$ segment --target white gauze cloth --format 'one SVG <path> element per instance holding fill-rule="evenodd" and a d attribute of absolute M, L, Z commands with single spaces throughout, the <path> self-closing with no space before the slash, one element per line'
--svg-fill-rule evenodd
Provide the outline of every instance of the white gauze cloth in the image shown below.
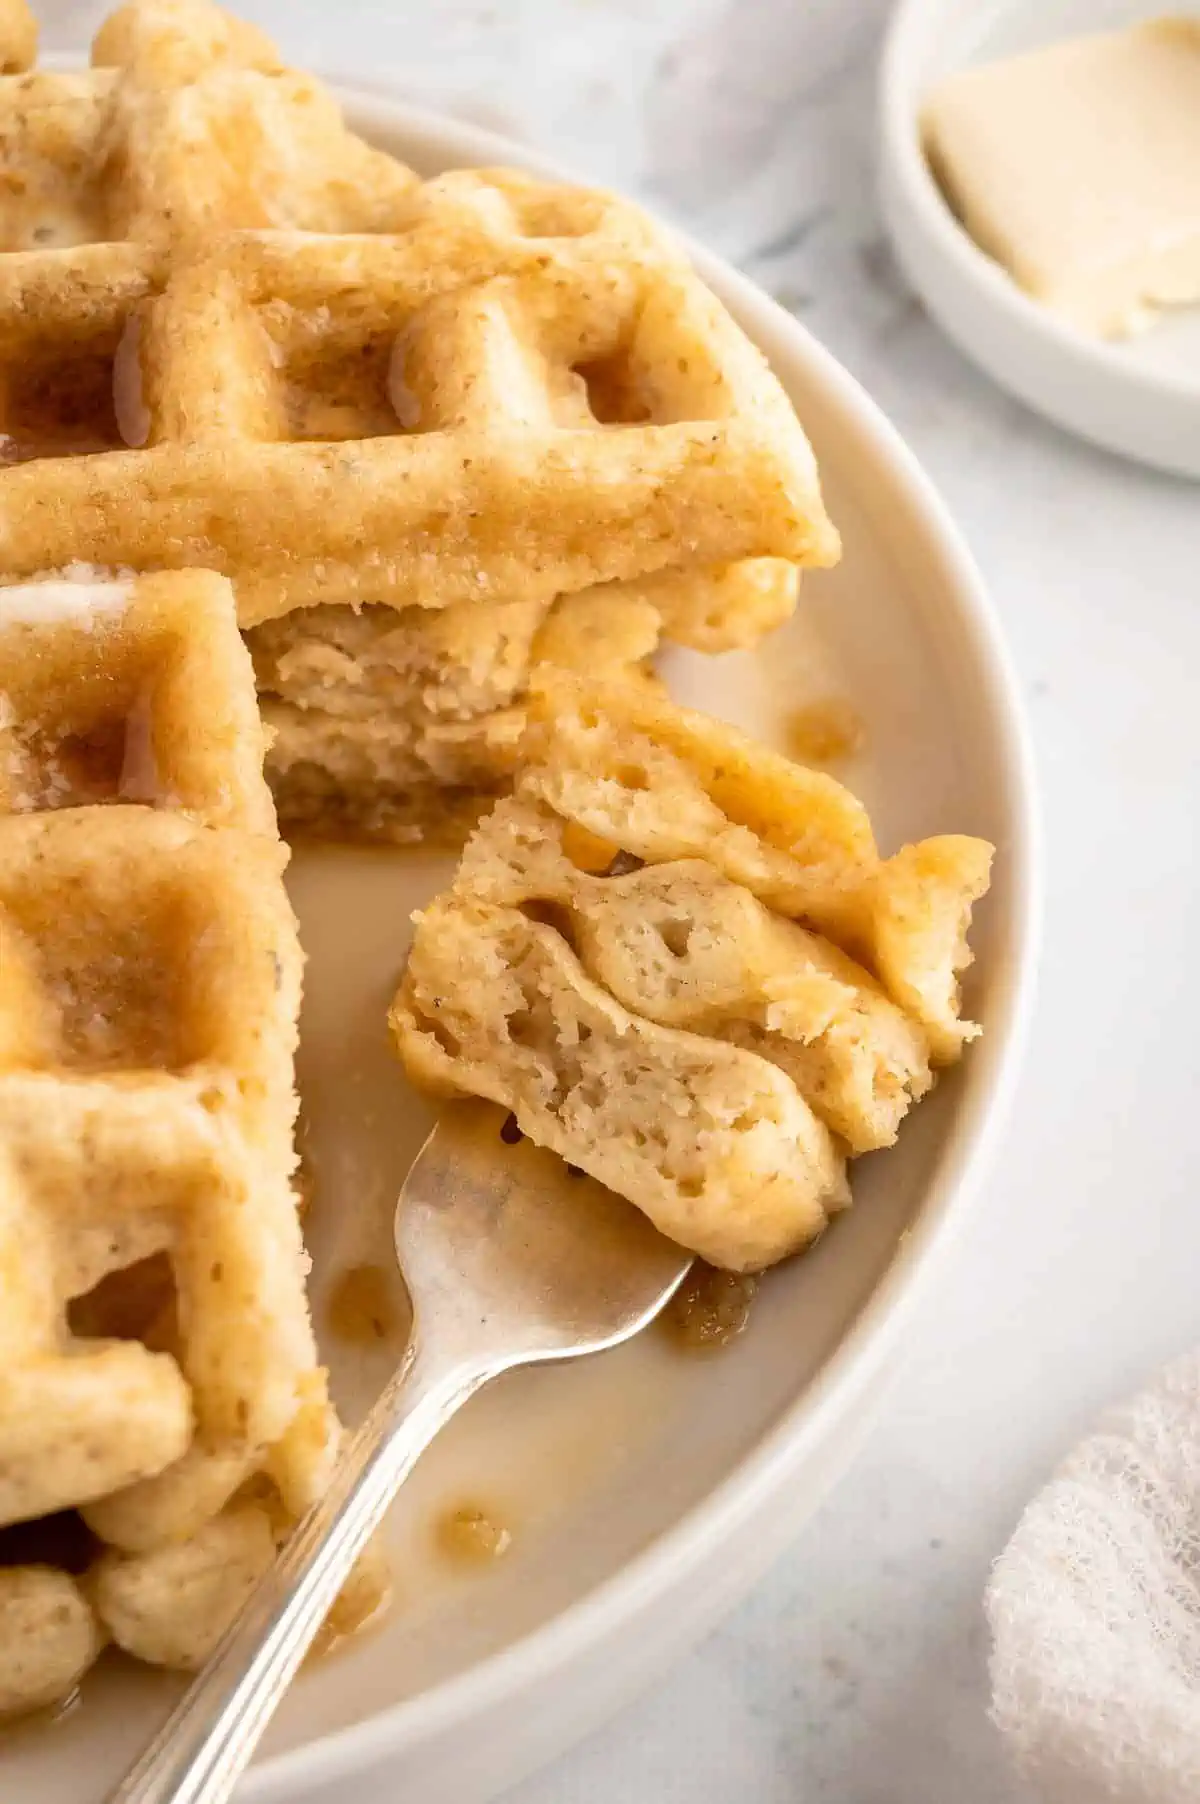
<path fill-rule="evenodd" d="M 1200 1356 L 1199 1351 L 1168 1367 L 1152 1387 L 1105 1417 L 1031 1504 L 994 1569 L 986 1603 L 992 1632 L 993 1713 L 1031 1783 L 1054 1804 L 1197 1804 L 1200 1799 Z"/>

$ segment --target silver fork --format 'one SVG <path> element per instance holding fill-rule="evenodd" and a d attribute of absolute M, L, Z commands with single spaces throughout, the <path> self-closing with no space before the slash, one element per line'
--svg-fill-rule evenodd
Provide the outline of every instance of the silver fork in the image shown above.
<path fill-rule="evenodd" d="M 423 1450 L 469 1397 L 489 1381 L 517 1365 L 572 1358 L 616 1346 L 650 1323 L 679 1286 L 692 1257 L 659 1234 L 634 1207 L 523 1138 L 513 1143 L 505 1111 L 487 1103 L 459 1103 L 448 1107 L 412 1167 L 398 1201 L 394 1226 L 396 1250 L 414 1305 L 413 1331 L 404 1360 L 346 1449 L 327 1495 L 307 1514 L 162 1729 L 111 1797 L 108 1804 L 225 1804 L 353 1565 Z"/>

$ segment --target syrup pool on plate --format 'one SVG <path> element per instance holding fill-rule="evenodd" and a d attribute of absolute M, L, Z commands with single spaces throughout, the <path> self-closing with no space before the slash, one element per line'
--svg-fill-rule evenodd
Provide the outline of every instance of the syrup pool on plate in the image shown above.
<path fill-rule="evenodd" d="M 433 1106 L 410 1089 L 389 1044 L 386 1018 L 411 936 L 410 913 L 447 881 L 451 866 L 443 856 L 324 846 L 296 849 L 288 878 L 307 958 L 298 1068 L 304 1123 L 301 1140 L 311 1198 L 304 1227 L 314 1262 L 312 1285 L 314 1318 L 339 1405 L 348 1421 L 358 1420 L 404 1354 L 411 1314 L 392 1246 L 392 1217 L 408 1168 L 437 1116 Z M 669 1335 L 645 1335 L 631 1346 L 564 1368 L 519 1371 L 487 1388 L 448 1427 L 418 1465 L 393 1509 L 388 1535 L 395 1551 L 397 1612 L 412 1613 L 450 1591 L 471 1585 L 496 1560 L 465 1557 L 465 1546 L 505 1545 L 505 1567 L 658 1434 L 692 1365 Z M 460 1547 L 462 1558 L 445 1558 L 446 1532 Z"/>

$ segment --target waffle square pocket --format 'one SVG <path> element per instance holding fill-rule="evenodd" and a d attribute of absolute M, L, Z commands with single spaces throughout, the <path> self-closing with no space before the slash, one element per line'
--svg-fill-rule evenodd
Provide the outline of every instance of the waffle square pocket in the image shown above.
<path fill-rule="evenodd" d="M 75 569 L 62 576 L 0 589 L 0 812 L 29 812 L 121 801 L 182 810 L 205 824 L 274 832 L 271 802 L 262 774 L 263 742 L 246 651 L 237 632 L 228 584 L 206 572 L 118 579 Z"/>

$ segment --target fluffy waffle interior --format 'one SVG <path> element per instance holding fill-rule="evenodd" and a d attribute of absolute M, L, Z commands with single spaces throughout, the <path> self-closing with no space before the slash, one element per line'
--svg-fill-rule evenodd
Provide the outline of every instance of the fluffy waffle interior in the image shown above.
<path fill-rule="evenodd" d="M 338 1436 L 312 1334 L 293 1182 L 293 1065 L 302 955 L 281 877 L 286 860 L 262 771 L 263 734 L 229 584 L 213 574 L 189 572 L 102 583 L 80 576 L 0 589 L 0 1616 L 0 1713 L 27 1709 L 65 1695 L 108 1638 L 150 1662 L 198 1664 L 288 1528 L 323 1486 Z"/>
<path fill-rule="evenodd" d="M 798 573 L 785 559 L 743 559 L 729 567 L 664 573 L 638 581 L 606 583 L 547 602 L 522 599 L 490 604 L 459 603 L 443 609 L 327 606 L 292 611 L 248 631 L 270 740 L 267 765 L 284 831 L 326 837 L 351 836 L 459 844 L 480 810 L 511 786 L 527 716 L 531 674 L 542 663 L 617 681 L 651 683 L 651 656 L 664 639 L 712 652 L 747 645 L 787 617 L 794 605 Z"/>
<path fill-rule="evenodd" d="M 469 840 L 452 887 L 422 912 L 391 1024 L 409 1076 L 434 1092 L 483 1095 L 510 1108 L 523 1132 L 640 1205 L 664 1231 L 717 1265 L 754 1270 L 799 1249 L 847 1199 L 845 1159 L 893 1141 L 904 1113 L 977 1030 L 959 1015 L 959 974 L 971 958 L 965 938 L 973 904 L 986 889 L 992 848 L 980 840 L 948 835 L 880 858 L 863 806 L 831 778 L 790 764 L 721 723 L 679 709 L 649 690 L 595 686 L 545 668 L 534 676 L 531 726 L 514 798 L 499 803 Z"/>

